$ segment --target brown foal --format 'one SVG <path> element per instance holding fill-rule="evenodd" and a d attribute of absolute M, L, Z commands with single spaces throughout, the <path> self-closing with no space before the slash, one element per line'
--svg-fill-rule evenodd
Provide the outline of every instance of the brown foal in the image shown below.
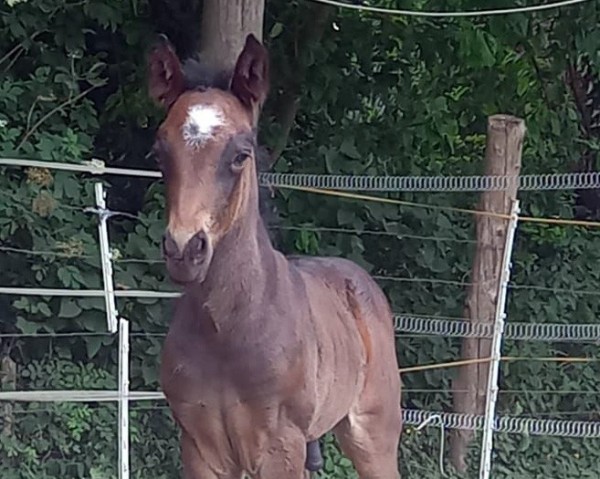
<path fill-rule="evenodd" d="M 149 90 L 153 99 L 169 111 L 156 136 L 154 150 L 166 183 L 168 225 L 162 248 L 170 278 L 184 288 L 184 295 L 178 300 L 162 354 L 161 384 L 181 433 L 181 453 L 186 479 L 239 479 L 244 473 L 257 479 L 300 479 L 306 475 L 307 453 L 313 461 L 318 439 L 332 429 L 344 453 L 350 458 L 362 479 L 398 479 L 397 452 L 401 430 L 400 385 L 391 311 L 384 294 L 368 274 L 354 263 L 341 258 L 286 257 L 274 249 L 259 213 L 256 156 L 256 124 L 269 87 L 268 53 L 261 43 L 250 35 L 231 75 L 193 82 L 165 38 L 152 50 L 149 59 Z"/>

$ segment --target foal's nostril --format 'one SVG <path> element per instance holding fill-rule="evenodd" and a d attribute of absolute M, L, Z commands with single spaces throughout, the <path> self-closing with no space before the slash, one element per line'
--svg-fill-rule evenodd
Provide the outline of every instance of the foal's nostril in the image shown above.
<path fill-rule="evenodd" d="M 212 253 L 210 241 L 206 233 L 202 231 L 198 232 L 191 237 L 184 246 L 180 247 L 168 230 L 163 236 L 162 247 L 164 257 L 169 260 L 189 262 L 196 264 L 202 263 L 211 257 Z"/>
<path fill-rule="evenodd" d="M 205 251 L 206 247 L 206 239 L 204 238 L 199 238 L 198 243 L 198 252 L 202 254 Z"/>
<path fill-rule="evenodd" d="M 196 233 L 189 242 L 185 249 L 185 254 L 194 259 L 200 259 L 207 255 L 209 244 L 207 234 L 201 231 Z"/>
<path fill-rule="evenodd" d="M 177 244 L 169 232 L 166 232 L 163 236 L 162 244 L 163 256 L 170 258 L 181 256 L 181 253 Z"/>

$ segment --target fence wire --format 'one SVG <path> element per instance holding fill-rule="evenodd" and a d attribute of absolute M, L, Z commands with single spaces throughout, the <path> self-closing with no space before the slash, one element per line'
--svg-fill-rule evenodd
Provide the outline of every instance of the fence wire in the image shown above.
<path fill-rule="evenodd" d="M 589 189 L 600 188 L 600 172 L 587 172 L 581 173 L 550 174 L 513 176 L 394 176 L 368 176 L 312 174 L 270 173 L 260 173 L 260 181 L 263 186 L 279 187 L 297 187 L 340 190 L 345 191 L 414 192 L 467 192 L 500 191 L 508 190 L 516 185 L 520 191 L 535 191 Z"/>
<path fill-rule="evenodd" d="M 494 431 L 502 433 L 579 438 L 600 438 L 600 421 L 587 421 L 529 418 L 502 416 L 494 420 Z M 22 391 L 18 392 L 0 392 L 0 400 L 8 401 L 37 402 L 116 402 L 120 397 L 118 391 Z M 439 416 L 445 428 L 450 429 L 473 430 L 483 430 L 484 417 L 475 415 L 455 413 L 446 413 L 409 409 L 403 411 L 404 424 L 418 426 L 435 416 Z M 135 392 L 131 391 L 127 397 L 131 401 L 155 401 L 164 399 L 164 395 L 157 391 L 143 391 Z M 164 408 L 164 406 L 152 406 L 147 409 Z"/>
<path fill-rule="evenodd" d="M 430 11 L 401 9 L 385 8 L 368 5 L 367 2 L 355 1 L 323 0 L 312 0 L 312 1 L 336 7 L 391 15 L 404 16 L 434 18 L 483 17 L 481 16 L 504 15 L 519 13 L 531 13 L 539 11 L 579 4 L 590 0 L 567 0 L 534 5 L 503 8 L 499 8 L 484 10 L 442 11 Z"/>
<path fill-rule="evenodd" d="M 259 173 L 259 179 L 261 186 L 282 187 L 289 186 L 344 190 L 379 191 L 475 192 L 480 191 L 504 191 L 516 185 L 522 190 L 534 190 L 539 191 L 550 190 L 589 189 L 600 188 L 600 172 L 582 172 L 578 173 L 536 174 L 517 176 L 372 176 L 284 173 Z M 34 167 L 100 175 L 122 175 L 134 177 L 161 178 L 161 173 L 157 171 L 107 167 L 103 161 L 96 159 L 78 164 L 8 158 L 0 158 L 0 166 Z"/>
<path fill-rule="evenodd" d="M 504 416 L 495 418 L 493 426 L 495 432 L 502 433 L 546 436 L 580 438 L 600 438 L 600 421 L 585 421 L 512 417 Z M 404 422 L 408 425 L 419 426 L 427 420 L 431 421 L 432 416 L 439 416 L 445 428 L 467 430 L 483 430 L 484 417 L 475 415 L 455 413 L 444 413 L 410 409 L 404 411 Z"/>
<path fill-rule="evenodd" d="M 537 191 L 600 188 L 600 172 L 562 174 L 510 176 L 414 177 L 391 177 L 266 173 L 259 175 L 262 186 L 317 188 L 321 189 L 393 192 L 465 192 L 502 191 L 516 186 L 522 191 L 533 190 Z M 587 438 L 600 438 L 600 422 L 576 421 L 514 417 L 497 417 L 493 422 L 493 431 L 506 433 Z M 449 337 L 491 337 L 493 333 L 493 324 L 476 323 L 399 315 L 395 317 L 397 331 L 441 335 Z M 594 341 L 600 340 L 600 325 L 578 325 L 507 323 L 506 339 Z M 124 398 L 118 391 L 0 391 L 0 400 L 35 402 L 93 402 L 116 401 Z M 406 424 L 419 425 L 435 416 L 439 416 L 444 427 L 456 429 L 482 430 L 484 426 L 484 416 L 417 410 L 404 410 L 403 415 Z M 62 289 L 24 288 L 1 287 L 0 294 L 20 294 L 91 297 L 104 297 L 106 291 L 100 290 L 77 291 Z M 103 164 L 97 163 L 85 167 L 81 164 L 75 171 L 97 174 L 124 174 L 133 176 L 160 177 L 156 172 L 105 168 Z M 117 297 L 160 298 L 171 298 L 179 296 L 178 292 L 165 292 L 130 290 L 114 292 Z M 157 391 L 140 392 L 128 392 L 126 399 L 134 401 L 159 400 L 164 397 Z M 438 283 L 464 286 L 470 283 L 445 280 L 435 280 L 420 278 L 400 278 L 380 277 L 381 280 Z M 50 162 L 39 167 L 56 168 Z M 74 166 L 61 164 L 61 169 L 70 169 Z M 33 166 L 21 162 L 16 164 L 22 166 Z M 81 210 L 74 206 L 67 206 L 73 210 Z M 525 285 L 514 285 L 522 288 L 529 287 Z"/>
<path fill-rule="evenodd" d="M 483 338 L 491 338 L 493 334 L 493 323 L 478 321 L 471 322 L 461 318 L 449 319 L 436 317 L 418 316 L 407 314 L 394 314 L 394 329 L 398 335 L 404 337 L 408 334 L 412 337 L 427 336 L 434 336 L 450 338 L 464 338 L 468 337 Z M 557 342 L 565 341 L 574 342 L 600 342 L 600 324 L 577 324 L 508 322 L 505 329 L 504 338 L 514 340 Z M 110 337 L 112 333 L 104 332 L 76 331 L 60 332 L 48 332 L 44 331 L 33 333 L 0 333 L 0 338 L 46 338 L 99 336 Z M 166 332 L 131 332 L 130 337 L 163 337 Z M 148 297 L 144 295 L 136 296 L 139 292 L 131 292 L 132 297 Z M 176 293 L 170 293 L 167 297 L 173 297 Z"/>
<path fill-rule="evenodd" d="M 543 341 L 549 342 L 556 341 L 591 342 L 600 342 L 600 324 L 522 323 L 524 322 L 515 323 L 507 322 L 504 334 L 505 339 L 520 340 Z M 426 317 L 419 317 L 407 315 L 396 315 L 394 319 L 396 331 L 402 333 L 412 333 L 445 337 L 465 338 L 466 337 L 491 338 L 493 334 L 494 324 L 490 322 L 485 322 L 461 320 L 451 320 Z"/>

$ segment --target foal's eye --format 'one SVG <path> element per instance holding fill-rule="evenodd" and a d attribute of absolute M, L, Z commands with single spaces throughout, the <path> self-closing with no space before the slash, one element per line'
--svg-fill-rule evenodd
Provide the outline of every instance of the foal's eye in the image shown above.
<path fill-rule="evenodd" d="M 246 162 L 250 157 L 251 156 L 247 153 L 238 153 L 234 158 L 231 164 L 231 167 L 234 172 L 240 172 L 244 166 Z"/>

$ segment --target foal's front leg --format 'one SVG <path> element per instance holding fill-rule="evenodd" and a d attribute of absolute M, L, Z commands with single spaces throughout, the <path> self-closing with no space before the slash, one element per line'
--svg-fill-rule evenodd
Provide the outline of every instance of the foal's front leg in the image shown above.
<path fill-rule="evenodd" d="M 183 430 L 181 440 L 181 455 L 183 466 L 183 475 L 184 479 L 240 479 L 242 472 L 230 466 L 223 466 L 222 470 L 216 470 L 212 467 L 203 459 L 198 450 L 195 442 L 191 436 Z M 224 465 L 226 461 L 222 461 Z"/>
<path fill-rule="evenodd" d="M 306 469 L 307 446 L 306 439 L 302 433 L 293 426 L 282 427 L 279 433 L 271 442 L 265 452 L 265 456 L 255 479 L 302 479 L 310 477 L 310 473 Z"/>

